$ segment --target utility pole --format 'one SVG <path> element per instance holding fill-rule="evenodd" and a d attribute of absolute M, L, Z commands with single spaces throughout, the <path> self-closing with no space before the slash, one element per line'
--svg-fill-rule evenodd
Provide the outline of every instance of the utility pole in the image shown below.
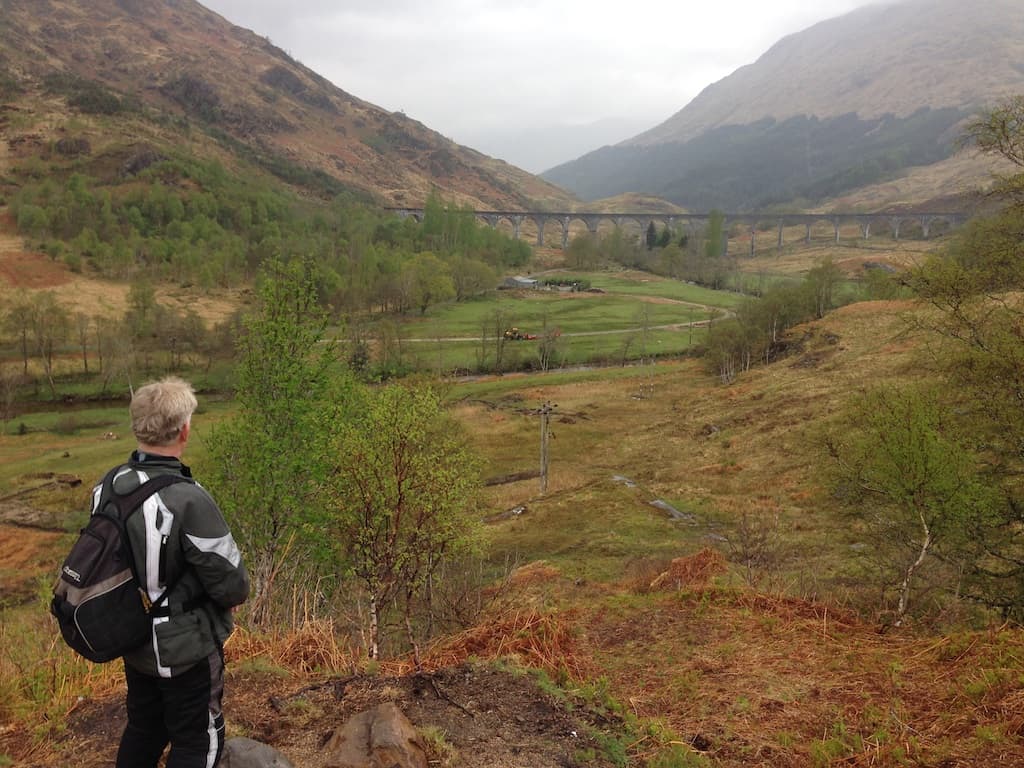
<path fill-rule="evenodd" d="M 537 411 L 540 417 L 541 430 L 540 441 L 540 490 L 541 494 L 546 493 L 547 488 L 548 466 L 549 419 L 551 414 L 558 405 L 546 401 Z"/>

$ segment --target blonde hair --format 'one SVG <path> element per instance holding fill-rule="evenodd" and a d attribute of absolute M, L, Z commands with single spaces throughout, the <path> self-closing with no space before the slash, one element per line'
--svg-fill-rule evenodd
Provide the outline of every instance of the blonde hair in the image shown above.
<path fill-rule="evenodd" d="M 169 377 L 146 385 L 136 391 L 129 406 L 133 434 L 141 445 L 162 446 L 173 444 L 183 427 L 188 424 L 197 406 L 197 401 L 191 384 L 177 377 Z"/>

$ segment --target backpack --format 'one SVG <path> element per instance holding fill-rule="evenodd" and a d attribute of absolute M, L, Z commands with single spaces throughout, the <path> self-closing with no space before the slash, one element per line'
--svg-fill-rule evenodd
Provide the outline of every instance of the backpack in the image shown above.
<path fill-rule="evenodd" d="M 180 475 L 159 475 L 146 481 L 128 495 L 117 494 L 113 488 L 113 479 L 121 467 L 115 467 L 102 480 L 100 497 L 95 509 L 63 563 L 59 579 L 54 589 L 50 610 L 57 620 L 65 642 L 80 655 L 93 662 L 106 662 L 117 658 L 147 642 L 151 635 L 152 617 L 169 615 L 169 608 L 160 606 L 177 583 L 177 579 L 166 587 L 158 598 L 152 602 L 139 580 L 126 529 L 127 521 L 151 495 L 174 483 L 195 481 Z M 160 573 L 165 569 L 165 552 L 161 546 Z"/>

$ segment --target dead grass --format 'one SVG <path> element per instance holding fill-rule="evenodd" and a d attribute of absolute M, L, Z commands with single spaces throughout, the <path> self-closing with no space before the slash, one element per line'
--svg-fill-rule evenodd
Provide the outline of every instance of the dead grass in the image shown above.
<path fill-rule="evenodd" d="M 936 638 L 909 634 L 882 634 L 852 613 L 821 602 L 715 586 L 713 579 L 722 564 L 719 554 L 706 551 L 675 561 L 669 572 L 678 577 L 668 590 L 638 595 L 629 587 L 589 593 L 585 602 L 564 595 L 546 608 L 507 609 L 425 650 L 421 672 L 457 667 L 468 660 L 514 659 L 577 687 L 602 676 L 610 684 L 609 693 L 641 718 L 656 718 L 721 766 L 783 766 L 1024 765 L 1020 736 L 1024 723 L 1024 684 L 1019 671 L 1024 652 L 1024 633 L 1003 627 Z M 299 630 L 296 637 L 254 640 L 238 633 L 228 648 L 232 661 L 267 656 L 298 674 L 309 666 L 309 650 L 332 646 L 325 626 Z M 560 574 L 544 563 L 524 568 L 516 586 L 544 591 Z M 411 658 L 382 664 L 381 674 L 402 676 L 416 671 Z"/>
<path fill-rule="evenodd" d="M 822 210 L 877 210 L 916 203 L 933 198 L 939 189 L 943 195 L 969 194 L 989 187 L 995 173 L 1012 173 L 1014 169 L 1012 164 L 999 158 L 983 155 L 971 150 L 965 149 L 945 160 L 926 166 L 910 168 L 901 178 L 861 188 L 835 199 L 825 206 Z"/>
<path fill-rule="evenodd" d="M 727 569 L 727 564 L 724 557 L 715 550 L 705 548 L 694 555 L 686 557 L 676 558 L 672 560 L 667 570 L 657 576 L 647 587 L 651 591 L 680 590 L 683 586 L 690 587 L 702 587 L 708 585 L 713 577 L 725 573 Z"/>
<path fill-rule="evenodd" d="M 852 615 L 819 603 L 711 588 L 681 593 L 626 607 L 596 609 L 581 617 L 592 662 L 610 678 L 616 695 L 641 716 L 664 718 L 686 741 L 699 741 L 719 766 L 898 765 L 904 760 L 926 765 L 1024 765 L 1017 733 L 1024 712 L 1019 674 L 1007 683 L 1004 672 L 1024 647 L 1022 633 L 1005 629 L 968 635 L 953 641 L 881 635 Z M 987 727 L 1002 733 L 989 744 L 975 735 Z M 967 643 L 967 650 L 951 661 L 948 644 Z M 974 703 L 964 700 L 973 678 L 979 692 Z M 835 763 L 817 760 L 825 748 L 835 751 Z M 987 684 L 989 678 L 1005 680 L 1002 684 Z"/>
<path fill-rule="evenodd" d="M 512 658 L 526 666 L 545 670 L 555 676 L 569 675 L 572 679 L 583 680 L 593 671 L 577 650 L 577 635 L 575 629 L 575 617 L 572 611 L 556 613 L 527 609 L 509 611 L 443 641 L 429 649 L 424 655 L 424 668 L 428 670 L 455 666 L 471 658 L 490 660 Z M 399 667 L 402 672 L 411 672 L 410 661 Z"/>

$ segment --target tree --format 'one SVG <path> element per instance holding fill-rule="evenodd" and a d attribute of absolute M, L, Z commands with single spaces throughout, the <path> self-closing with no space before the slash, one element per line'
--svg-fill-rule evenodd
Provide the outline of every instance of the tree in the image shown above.
<path fill-rule="evenodd" d="M 431 252 L 423 252 L 416 255 L 403 269 L 411 272 L 412 295 L 411 302 L 418 306 L 422 317 L 430 305 L 448 301 L 455 297 L 455 292 L 448 266 Z"/>
<path fill-rule="evenodd" d="M 893 625 L 900 627 L 910 606 L 912 592 L 920 572 L 940 552 L 947 562 L 962 560 L 967 550 L 963 535 L 978 521 L 988 518 L 995 501 L 991 488 L 978 476 L 978 459 L 967 448 L 955 420 L 944 409 L 932 391 L 909 389 L 876 389 L 855 400 L 840 431 L 827 439 L 827 446 L 837 468 L 835 486 L 857 519 L 874 535 L 877 551 L 890 553 L 889 566 L 894 574 L 890 585 L 896 589 Z"/>
<path fill-rule="evenodd" d="M 992 195 L 1006 204 L 997 214 L 973 221 L 958 231 L 950 247 L 909 272 L 904 279 L 930 311 L 918 313 L 914 326 L 931 334 L 933 356 L 946 385 L 945 398 L 957 412 L 967 434 L 982 449 L 986 460 L 978 468 L 979 478 L 1001 495 L 994 513 L 973 521 L 969 534 L 973 551 L 967 574 L 967 594 L 1002 611 L 1005 616 L 1020 618 L 1024 612 L 1024 507 L 1019 479 L 1024 466 L 1024 309 L 1020 297 L 1024 282 L 1024 172 L 1024 97 L 1018 96 L 982 113 L 969 127 L 966 135 L 982 152 L 998 155 L 1011 162 L 1019 172 L 998 177 Z"/>
<path fill-rule="evenodd" d="M 452 282 L 455 293 L 455 299 L 460 302 L 472 297 L 494 290 L 498 282 L 497 277 L 493 269 L 483 262 L 462 256 L 455 259 L 450 269 Z"/>
<path fill-rule="evenodd" d="M 726 235 L 724 229 L 725 220 L 722 212 L 717 210 L 712 210 L 709 215 L 708 223 L 706 228 L 705 241 L 704 247 L 705 251 L 704 255 L 710 259 L 716 259 L 723 255 Z"/>
<path fill-rule="evenodd" d="M 647 228 L 645 238 L 646 246 L 649 251 L 654 249 L 654 248 L 658 243 L 658 233 L 654 221 L 651 220 Z"/>
<path fill-rule="evenodd" d="M 6 426 L 14 414 L 13 406 L 16 399 L 18 387 L 25 376 L 19 375 L 15 368 L 0 362 L 0 420 L 4 424 L 3 432 L 6 433 Z"/>
<path fill-rule="evenodd" d="M 36 294 L 31 301 L 31 335 L 35 350 L 42 364 L 51 395 L 55 400 L 57 396 L 55 382 L 54 357 L 58 346 L 66 338 L 70 323 L 68 312 L 57 300 L 55 292 L 45 291 Z"/>
<path fill-rule="evenodd" d="M 401 375 L 407 371 L 405 356 L 405 346 L 402 334 L 402 326 L 393 320 L 387 318 L 377 323 L 378 341 L 377 345 L 380 377 L 386 379 Z"/>
<path fill-rule="evenodd" d="M 732 383 L 740 372 L 749 370 L 755 356 L 752 328 L 741 323 L 737 318 L 728 318 L 709 325 L 705 359 L 710 369 L 717 374 L 724 385 Z"/>
<path fill-rule="evenodd" d="M 158 306 L 154 286 L 146 280 L 137 280 L 132 282 L 127 298 L 128 306 L 125 317 L 127 326 L 132 329 L 134 338 L 141 339 L 153 335 L 156 329 Z"/>
<path fill-rule="evenodd" d="M 323 559 L 328 543 L 322 539 L 323 519 L 319 506 L 313 503 L 315 487 L 322 481 L 326 456 L 327 428 L 345 407 L 348 381 L 337 370 L 335 345 L 322 343 L 325 317 L 317 303 L 315 288 L 308 269 L 297 263 L 270 262 L 259 280 L 257 306 L 244 320 L 245 333 L 239 341 L 240 356 L 236 396 L 239 404 L 238 415 L 215 429 L 209 439 L 209 465 L 203 472 L 248 557 L 253 578 L 253 597 L 249 606 L 254 623 L 268 623 L 286 566 L 291 566 L 297 579 Z"/>
<path fill-rule="evenodd" d="M 474 547 L 478 528 L 472 513 L 479 484 L 476 458 L 457 425 L 445 415 L 438 394 L 426 387 L 391 385 L 375 391 L 365 390 L 351 420 L 341 425 L 331 446 L 332 469 L 320 489 L 324 506 L 330 511 L 339 560 L 365 591 L 369 605 L 369 656 L 380 657 L 388 613 L 395 606 L 402 617 L 409 643 L 415 648 L 414 611 L 418 599 L 427 597 L 431 579 L 446 561 Z"/>
<path fill-rule="evenodd" d="M 662 247 L 658 264 L 660 271 L 670 277 L 675 279 L 680 277 L 680 269 L 683 259 L 683 250 L 676 244 L 671 242 Z"/>
<path fill-rule="evenodd" d="M 22 375 L 27 376 L 30 351 L 30 338 L 33 314 L 33 307 L 32 300 L 23 289 L 11 303 L 3 319 L 6 330 L 17 337 L 22 356 Z"/>
<path fill-rule="evenodd" d="M 1009 200 L 1012 206 L 1018 208 L 1024 207 L 1024 95 L 1017 95 L 1004 100 L 994 107 L 983 112 L 967 126 L 964 136 L 964 142 L 972 142 L 983 153 L 1001 157 L 1013 163 L 1018 168 L 1017 173 L 998 177 L 993 193 Z"/>
<path fill-rule="evenodd" d="M 555 360 L 563 355 L 564 342 L 560 328 L 549 324 L 549 313 L 545 310 L 542 316 L 542 325 L 537 346 L 537 354 L 538 362 L 542 371 L 547 371 Z"/>
<path fill-rule="evenodd" d="M 83 312 L 80 311 L 75 313 L 74 318 L 75 329 L 77 334 L 77 338 L 82 357 L 83 367 L 84 374 L 89 375 L 88 351 L 88 347 L 90 320 L 89 316 Z"/>
<path fill-rule="evenodd" d="M 513 318 L 505 312 L 499 309 L 493 312 L 483 320 L 481 334 L 481 353 L 479 357 L 481 366 L 485 364 L 488 354 L 488 337 L 493 338 L 494 360 L 492 371 L 501 373 L 505 360 L 505 356 L 508 339 L 505 335 L 505 331 L 514 324 Z"/>
<path fill-rule="evenodd" d="M 566 250 L 565 257 L 567 264 L 576 269 L 589 270 L 596 268 L 600 258 L 598 243 L 594 235 L 588 232 L 572 238 Z"/>
<path fill-rule="evenodd" d="M 814 309 L 814 317 L 819 319 L 825 316 L 833 307 L 833 296 L 835 288 L 842 276 L 841 270 L 832 262 L 831 258 L 825 258 L 805 275 L 805 281 Z"/>

